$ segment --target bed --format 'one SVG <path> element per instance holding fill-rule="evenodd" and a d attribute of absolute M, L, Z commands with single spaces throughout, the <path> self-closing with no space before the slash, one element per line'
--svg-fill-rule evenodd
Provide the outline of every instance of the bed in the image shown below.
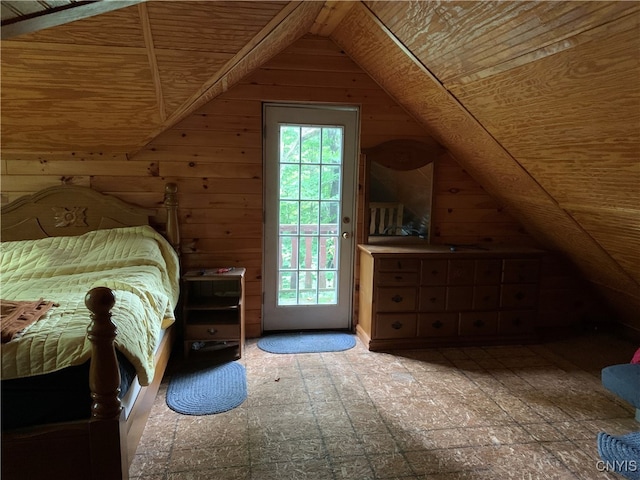
<path fill-rule="evenodd" d="M 158 211 L 143 209 L 85 187 L 73 186 L 52 187 L 19 199 L 2 208 L 2 381 L 2 405 L 3 409 L 1 475 L 2 479 L 125 479 L 165 371 L 172 348 L 174 336 L 174 311 L 178 300 L 180 239 L 177 216 L 177 186 L 170 183 L 165 186 L 164 207 Z"/>

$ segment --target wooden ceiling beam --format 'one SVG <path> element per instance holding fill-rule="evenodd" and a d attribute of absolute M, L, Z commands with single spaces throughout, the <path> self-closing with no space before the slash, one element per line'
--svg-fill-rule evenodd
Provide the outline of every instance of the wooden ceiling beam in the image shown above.
<path fill-rule="evenodd" d="M 161 121 L 166 120 L 166 111 L 160 75 L 158 67 L 151 27 L 147 6 L 143 3 L 138 5 L 138 9 L 148 58 L 151 71 L 159 114 Z"/>
<path fill-rule="evenodd" d="M 342 20 L 354 6 L 355 2 L 351 1 L 337 0 L 327 0 L 323 6 L 312 26 L 309 33 L 321 36 L 329 36 Z"/>
<path fill-rule="evenodd" d="M 59 9 L 49 10 L 43 10 L 41 14 L 28 16 L 23 19 L 2 26 L 0 30 L 0 38 L 4 40 L 21 35 L 35 32 L 40 30 L 57 26 L 127 7 L 140 3 L 147 0 L 100 0 L 100 1 L 71 4 L 67 7 Z"/>
<path fill-rule="evenodd" d="M 254 70 L 265 63 L 308 32 L 323 6 L 322 2 L 315 2 L 295 1 L 288 4 L 249 42 L 208 81 L 193 95 L 177 109 L 148 137 L 138 147 L 138 151 L 161 133 L 179 122 L 193 112 L 233 86 Z"/>

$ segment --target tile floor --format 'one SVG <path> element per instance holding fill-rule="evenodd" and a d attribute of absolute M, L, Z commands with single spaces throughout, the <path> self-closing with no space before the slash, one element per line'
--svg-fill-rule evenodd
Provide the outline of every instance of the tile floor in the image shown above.
<path fill-rule="evenodd" d="M 431 349 L 380 353 L 368 352 L 359 340 L 355 348 L 344 352 L 295 355 L 276 355 L 260 351 L 255 340 L 249 340 L 242 362 L 247 370 L 248 398 L 241 406 L 229 412 L 210 416 L 184 416 L 167 409 L 164 396 L 169 377 L 165 378 L 130 471 L 132 479 L 159 480 L 269 480 L 310 479 L 318 480 L 417 479 L 450 480 L 616 479 L 620 476 L 599 470 L 595 436 L 600 430 L 619 435 L 640 429 L 631 407 L 601 388 L 599 370 L 608 364 L 628 362 L 637 347 L 611 334 L 588 333 L 572 339 L 538 345 Z"/>

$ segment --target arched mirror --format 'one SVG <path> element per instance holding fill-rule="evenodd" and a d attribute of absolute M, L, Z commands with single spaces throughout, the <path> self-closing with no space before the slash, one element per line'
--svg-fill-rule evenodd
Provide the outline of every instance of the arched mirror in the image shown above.
<path fill-rule="evenodd" d="M 368 243 L 420 243 L 429 242 L 431 230 L 431 214 L 433 191 L 433 174 L 434 160 L 444 150 L 437 144 L 430 144 L 413 140 L 392 140 L 362 151 L 366 156 L 365 189 L 365 216 L 364 220 L 365 238 Z"/>

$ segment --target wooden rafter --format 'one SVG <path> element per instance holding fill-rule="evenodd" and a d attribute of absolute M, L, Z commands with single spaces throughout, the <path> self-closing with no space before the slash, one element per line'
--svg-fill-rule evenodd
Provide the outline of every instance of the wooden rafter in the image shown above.
<path fill-rule="evenodd" d="M 322 36 L 329 36 L 336 27 L 354 6 L 356 2 L 339 0 L 327 0 L 324 4 L 314 23 L 311 28 L 309 33 Z"/>
<path fill-rule="evenodd" d="M 161 121 L 166 120 L 166 112 L 162 87 L 157 61 L 149 17 L 147 7 L 143 2 L 138 7 L 138 9 L 145 43 L 147 50 L 151 72 L 152 75 L 158 110 Z"/>

